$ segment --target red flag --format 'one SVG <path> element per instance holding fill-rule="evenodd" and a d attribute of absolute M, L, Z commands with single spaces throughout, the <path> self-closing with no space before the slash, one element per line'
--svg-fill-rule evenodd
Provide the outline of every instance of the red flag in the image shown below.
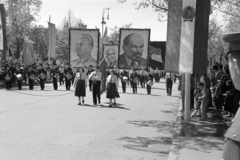
<path fill-rule="evenodd" d="M 101 61 L 99 65 L 100 71 L 102 74 L 102 86 L 101 95 L 106 89 L 106 82 L 107 76 L 106 67 L 105 56 L 102 61 Z"/>
<path fill-rule="evenodd" d="M 0 50 L 7 50 L 7 43 L 6 28 L 6 16 L 5 11 L 4 4 L 0 4 Z"/>

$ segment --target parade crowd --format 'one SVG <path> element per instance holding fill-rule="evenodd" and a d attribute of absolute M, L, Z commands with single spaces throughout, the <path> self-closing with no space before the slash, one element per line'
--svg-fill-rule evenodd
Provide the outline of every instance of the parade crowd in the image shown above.
<path fill-rule="evenodd" d="M 101 96 L 102 84 L 105 83 L 106 87 L 107 94 L 106 95 L 110 102 L 110 107 L 116 106 L 116 98 L 120 97 L 118 89 L 120 82 L 122 88 L 122 92 L 126 94 L 126 89 L 128 85 L 131 86 L 133 94 L 137 94 L 137 87 L 146 88 L 147 94 L 151 94 L 151 89 L 153 84 L 160 82 L 160 78 L 165 77 L 165 72 L 156 68 L 155 70 L 151 68 L 147 69 L 143 68 L 139 70 L 133 68 L 129 69 L 124 68 L 120 69 L 116 69 L 112 68 L 106 70 L 107 75 L 106 82 L 101 81 L 103 78 L 98 66 L 88 66 L 76 68 L 72 68 L 69 63 L 57 65 L 57 64 L 52 65 L 40 63 L 34 63 L 34 64 L 25 68 L 23 65 L 17 64 L 6 64 L 1 67 L 0 74 L 0 85 L 4 86 L 8 90 L 12 90 L 13 86 L 17 85 L 18 90 L 22 90 L 23 84 L 28 85 L 30 90 L 34 90 L 34 86 L 39 84 L 41 90 L 45 90 L 45 83 L 53 83 L 53 90 L 58 90 L 58 85 L 65 85 L 66 90 L 70 90 L 72 85 L 75 89 L 75 96 L 78 97 L 79 102 L 78 105 L 81 105 L 85 103 L 84 97 L 86 97 L 86 89 L 88 85 L 90 90 L 93 94 L 93 105 L 101 104 Z M 171 94 L 173 81 L 174 81 L 174 76 L 167 75 L 166 78 L 167 93 L 170 97 Z"/>

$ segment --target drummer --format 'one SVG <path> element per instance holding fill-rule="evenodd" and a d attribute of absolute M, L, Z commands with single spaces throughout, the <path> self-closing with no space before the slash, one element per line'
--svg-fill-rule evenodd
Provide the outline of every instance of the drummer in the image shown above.
<path fill-rule="evenodd" d="M 24 73 L 22 72 L 24 72 L 22 67 L 21 69 L 21 65 L 18 65 L 16 70 L 16 74 L 18 89 L 21 90 L 22 88 L 22 84 Z"/>
<path fill-rule="evenodd" d="M 147 70 L 146 82 L 147 86 L 147 94 L 151 94 L 151 90 L 153 83 L 152 78 L 153 80 L 153 76 L 150 70 Z"/>

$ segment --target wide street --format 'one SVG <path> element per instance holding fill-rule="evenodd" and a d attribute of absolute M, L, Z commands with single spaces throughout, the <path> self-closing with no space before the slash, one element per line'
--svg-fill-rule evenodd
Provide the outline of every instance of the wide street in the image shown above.
<path fill-rule="evenodd" d="M 99 106 L 93 106 L 91 91 L 90 93 L 88 88 L 84 106 L 77 105 L 78 101 L 74 94 L 73 88 L 69 91 L 65 91 L 65 86 L 60 86 L 58 91 L 53 90 L 52 84 L 47 84 L 44 91 L 39 91 L 39 86 L 35 86 L 35 91 L 29 91 L 26 86 L 22 91 L 14 90 L 9 92 L 4 89 L 0 89 L 0 160 L 167 160 L 174 132 L 179 100 L 179 91 L 177 91 L 177 83 L 173 87 L 173 94 L 170 98 L 166 93 L 165 84 L 161 78 L 161 83 L 154 84 L 151 95 L 146 95 L 146 89 L 138 88 L 138 94 L 132 94 L 132 90 L 128 87 L 126 94 L 122 94 L 122 89 L 119 88 L 121 98 L 117 99 L 118 107 L 114 108 L 109 108 L 105 92 L 102 96 L 102 104 Z"/>

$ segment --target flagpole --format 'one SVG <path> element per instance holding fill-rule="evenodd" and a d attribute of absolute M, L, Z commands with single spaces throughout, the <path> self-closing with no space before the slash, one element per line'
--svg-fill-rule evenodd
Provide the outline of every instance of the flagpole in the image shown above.
<path fill-rule="evenodd" d="M 190 105 L 191 105 L 190 101 L 191 97 L 190 99 L 191 95 L 191 74 L 186 74 L 184 75 L 185 77 L 185 92 L 184 103 L 185 101 L 184 106 L 185 104 L 184 109 L 184 119 L 185 121 L 189 121 L 190 119 Z"/>
<path fill-rule="evenodd" d="M 48 63 L 50 64 L 51 51 L 50 47 L 52 46 L 52 36 L 50 36 L 50 35 L 49 33 L 49 38 L 50 42 L 49 49 L 48 53 L 49 51 L 48 58 Z M 51 21 L 51 15 L 49 15 L 49 22 L 48 23 L 52 22 Z M 51 37 L 51 39 L 50 41 L 50 37 Z M 49 30 L 50 32 L 50 27 Z M 48 26 L 49 26 L 49 25 L 48 24 Z"/>

